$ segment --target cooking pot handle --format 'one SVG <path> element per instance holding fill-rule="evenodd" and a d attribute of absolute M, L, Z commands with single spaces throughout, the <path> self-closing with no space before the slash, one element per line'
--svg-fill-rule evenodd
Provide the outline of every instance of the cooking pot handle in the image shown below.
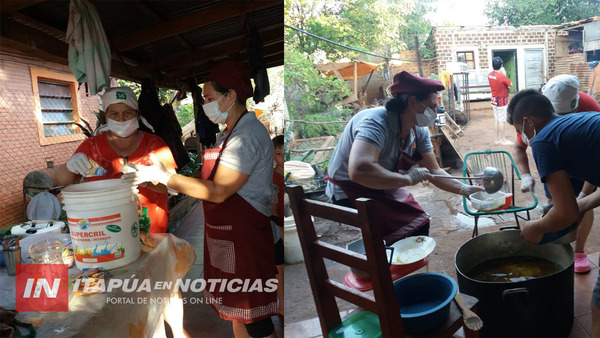
<path fill-rule="evenodd" d="M 502 292 L 502 298 L 504 302 L 514 301 L 515 298 L 519 298 L 523 301 L 527 302 L 529 297 L 529 293 L 527 288 L 521 287 L 523 288 L 519 288 L 507 289 Z"/>
<path fill-rule="evenodd" d="M 499 228 L 500 231 L 512 229 L 516 230 L 520 230 L 520 227 L 518 226 L 504 226 Z"/>

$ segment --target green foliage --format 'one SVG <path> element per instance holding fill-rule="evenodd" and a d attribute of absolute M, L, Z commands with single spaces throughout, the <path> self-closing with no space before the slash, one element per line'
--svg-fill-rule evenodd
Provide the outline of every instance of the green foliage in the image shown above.
<path fill-rule="evenodd" d="M 600 0 L 547 0 L 543 1 L 531 0 L 489 0 L 486 6 L 485 13 L 490 20 L 492 24 L 499 25 L 556 25 L 571 21 L 576 21 L 588 18 L 594 15 L 600 11 Z"/>
<path fill-rule="evenodd" d="M 201 159 L 197 154 L 189 152 L 188 155 L 191 161 L 178 171 L 178 174 L 189 177 L 191 177 L 195 175 L 201 171 L 201 169 L 202 165 L 200 161 Z"/>
<path fill-rule="evenodd" d="M 350 90 L 345 82 L 334 77 L 327 77 L 320 73 L 312 62 L 302 53 L 297 50 L 292 46 L 286 46 L 285 51 L 285 69 L 284 73 L 285 95 L 287 101 L 290 109 L 290 114 L 296 116 L 301 119 L 306 115 L 327 113 L 338 105 L 339 101 L 350 94 Z"/>
<path fill-rule="evenodd" d="M 424 41 L 432 26 L 424 16 L 434 0 L 344 0 L 333 2 L 326 2 L 315 0 L 294 0 L 286 2 L 286 23 L 305 30 L 332 41 L 361 50 L 383 55 L 389 55 L 408 49 L 414 49 L 414 37 L 417 33 Z M 328 60 L 335 60 L 343 57 L 352 58 L 364 58 L 368 61 L 370 57 L 354 51 L 340 47 L 293 30 L 287 29 L 286 34 L 286 42 L 294 45 L 301 51 L 309 55 L 323 52 Z M 430 49 L 421 43 L 422 56 L 430 57 L 434 49 Z"/>
<path fill-rule="evenodd" d="M 288 161 L 291 159 L 290 156 L 290 152 L 288 147 L 289 141 L 290 143 L 293 139 L 293 130 L 294 122 L 289 122 L 285 128 L 284 131 L 284 161 Z"/>
<path fill-rule="evenodd" d="M 312 124 L 300 123 L 299 124 L 297 132 L 301 138 L 310 138 L 330 135 L 335 136 L 342 133 L 346 124 L 342 123 Z M 326 114 L 313 114 L 305 116 L 304 120 L 311 122 L 343 121 L 347 121 L 351 114 L 351 110 L 347 109 L 336 111 Z"/>
<path fill-rule="evenodd" d="M 183 105 L 179 106 L 175 112 L 180 125 L 184 126 L 190 122 L 194 119 L 194 111 L 193 104 L 185 104 L 187 105 Z"/>
<path fill-rule="evenodd" d="M 132 89 L 136 95 L 138 98 L 141 92 L 141 84 L 139 84 L 135 82 L 119 79 L 117 79 L 117 83 L 119 87 L 128 87 Z"/>
<path fill-rule="evenodd" d="M 83 134 L 87 137 L 91 137 L 96 129 L 100 127 L 102 125 L 106 124 L 106 119 L 104 111 L 100 110 L 98 112 L 94 111 L 93 112 L 97 119 L 96 124 L 94 129 L 89 122 L 87 120 L 80 116 L 79 119 L 84 123 L 75 123 L 81 130 Z"/>
<path fill-rule="evenodd" d="M 312 62 L 292 46 L 288 45 L 285 51 L 285 69 L 284 73 L 285 89 L 285 95 L 288 106 L 288 110 L 292 119 L 311 121 L 332 121 L 343 120 L 351 114 L 351 110 L 341 106 L 340 101 L 350 94 L 350 90 L 345 82 L 334 77 L 327 77 L 320 73 Z M 336 135 L 344 128 L 334 124 L 320 125 L 311 125 L 300 123 L 295 125 L 294 131 L 304 138 L 328 135 Z"/>

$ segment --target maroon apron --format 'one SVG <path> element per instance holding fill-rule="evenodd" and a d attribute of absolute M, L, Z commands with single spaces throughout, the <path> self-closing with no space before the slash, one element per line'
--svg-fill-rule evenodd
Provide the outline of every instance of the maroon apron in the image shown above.
<path fill-rule="evenodd" d="M 204 253 L 204 278 L 207 282 L 204 297 L 221 318 L 248 324 L 276 315 L 278 311 L 276 292 L 267 280 L 274 279 L 276 272 L 273 240 L 269 217 L 259 212 L 236 192 L 222 203 L 216 203 L 203 201 L 205 224 Z M 217 169 L 221 154 L 233 132 L 234 126 L 220 148 L 207 149 L 202 152 L 203 162 L 201 178 L 212 181 Z M 229 284 L 231 282 L 232 291 L 228 291 L 219 284 L 211 292 L 209 280 L 220 279 Z"/>
<path fill-rule="evenodd" d="M 326 179 L 339 186 L 353 203 L 358 198 L 363 197 L 372 199 L 378 202 L 375 204 L 378 215 L 380 215 L 380 233 L 388 245 L 407 237 L 420 228 L 426 225 L 429 221 L 429 216 L 420 206 L 416 201 L 411 193 L 404 187 L 400 187 L 396 189 L 382 190 L 372 189 L 351 181 L 340 181 L 327 177 Z M 402 170 L 408 170 L 418 162 L 422 158 L 419 152 L 415 152 L 414 157 L 407 154 L 402 148 L 395 171 Z M 418 143 L 416 130 L 414 130 L 415 136 L 415 144 Z"/>

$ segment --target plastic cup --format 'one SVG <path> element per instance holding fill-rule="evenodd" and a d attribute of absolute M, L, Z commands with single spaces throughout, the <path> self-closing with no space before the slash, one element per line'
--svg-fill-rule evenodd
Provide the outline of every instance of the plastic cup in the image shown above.
<path fill-rule="evenodd" d="M 16 265 L 21 263 L 21 246 L 11 246 L 9 247 L 3 247 L 2 251 L 4 260 L 6 265 L 8 275 L 13 277 L 16 273 Z"/>

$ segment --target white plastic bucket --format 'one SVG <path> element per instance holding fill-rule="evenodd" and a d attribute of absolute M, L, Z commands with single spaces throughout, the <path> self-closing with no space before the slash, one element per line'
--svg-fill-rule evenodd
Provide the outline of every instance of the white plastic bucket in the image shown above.
<path fill-rule="evenodd" d="M 294 218 L 293 216 L 284 218 L 284 262 L 287 264 L 295 264 L 300 263 L 304 261 L 303 254 L 297 231 Z"/>
<path fill-rule="evenodd" d="M 119 179 L 111 179 L 71 185 L 61 190 L 66 212 L 73 245 L 75 263 L 78 269 L 95 268 L 114 269 L 128 264 L 136 260 L 140 254 L 139 227 L 137 189 L 130 184 Z"/>

